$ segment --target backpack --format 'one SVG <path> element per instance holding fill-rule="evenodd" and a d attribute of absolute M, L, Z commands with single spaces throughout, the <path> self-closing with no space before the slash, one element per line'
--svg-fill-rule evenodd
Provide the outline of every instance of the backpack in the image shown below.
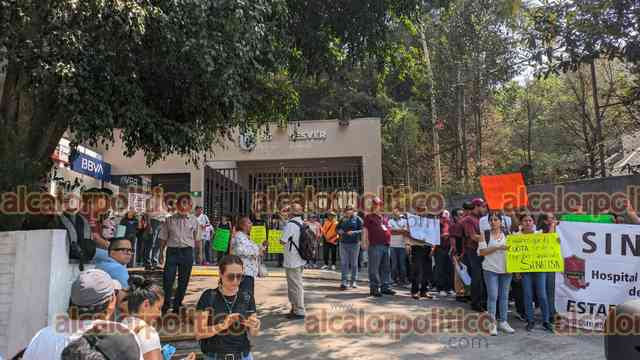
<path fill-rule="evenodd" d="M 56 218 L 60 227 L 58 228 L 66 229 L 69 241 L 69 259 L 78 260 L 80 264 L 80 271 L 84 271 L 84 264 L 89 263 L 94 258 L 96 251 L 96 244 L 91 238 L 87 239 L 84 238 L 84 234 L 85 226 L 89 226 L 78 213 L 75 217 L 75 221 L 69 216 L 66 214 L 62 214 Z"/>
<path fill-rule="evenodd" d="M 299 244 L 297 245 L 293 242 L 291 236 L 289 239 L 289 251 L 293 245 L 294 246 L 303 260 L 311 260 L 316 259 L 318 251 L 317 240 L 315 232 L 305 223 L 301 224 L 295 221 L 291 220 L 290 222 L 296 225 L 300 230 Z"/>

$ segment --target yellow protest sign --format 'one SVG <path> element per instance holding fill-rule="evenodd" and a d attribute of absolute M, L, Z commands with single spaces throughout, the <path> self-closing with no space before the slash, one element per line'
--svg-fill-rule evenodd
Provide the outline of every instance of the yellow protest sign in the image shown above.
<path fill-rule="evenodd" d="M 267 234 L 265 225 L 256 225 L 251 228 L 250 237 L 252 241 L 259 245 L 262 245 L 267 239 Z"/>
<path fill-rule="evenodd" d="M 268 235 L 268 253 L 271 254 L 282 254 L 284 249 L 283 250 L 283 246 L 280 242 L 280 240 L 282 236 L 282 231 L 278 230 L 269 230 Z"/>
<path fill-rule="evenodd" d="M 535 234 L 528 234 L 508 235 L 507 240 L 508 249 L 506 252 L 506 270 L 510 273 L 535 272 L 564 272 L 564 263 L 557 233 L 537 233 Z"/>

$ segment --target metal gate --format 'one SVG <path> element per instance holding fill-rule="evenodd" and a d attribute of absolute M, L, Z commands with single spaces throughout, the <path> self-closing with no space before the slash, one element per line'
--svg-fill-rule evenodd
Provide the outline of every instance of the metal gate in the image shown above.
<path fill-rule="evenodd" d="M 239 163 L 237 168 L 229 168 L 217 169 L 207 166 L 205 170 L 205 182 L 204 205 L 205 211 L 214 225 L 218 224 L 222 216 L 228 216 L 233 224 L 237 223 L 238 218 L 242 216 L 250 216 L 255 224 L 265 225 L 268 230 L 281 228 L 282 222 L 277 212 L 277 208 L 272 211 L 259 214 L 252 213 L 252 206 L 254 198 L 257 194 L 273 191 L 277 193 L 288 193 L 303 192 L 311 187 L 315 192 L 342 192 L 356 195 L 363 193 L 362 170 L 361 159 L 306 160 L 304 164 L 297 162 L 282 162 L 275 164 L 271 162 L 251 162 Z M 270 253 L 265 260 L 281 262 L 282 258 Z M 321 221 L 325 214 L 319 213 Z M 353 200 L 349 203 L 355 204 Z"/>
<path fill-rule="evenodd" d="M 229 168 L 217 169 L 207 166 L 205 170 L 205 184 L 204 203 L 205 211 L 211 220 L 215 222 L 225 215 L 235 219 L 240 216 L 252 216 L 252 206 L 255 194 L 273 191 L 280 193 L 291 193 L 302 192 L 311 189 L 316 192 L 348 192 L 362 195 L 363 190 L 361 158 L 341 158 L 339 159 L 322 159 L 314 160 L 277 162 L 273 161 L 238 163 L 238 168 Z M 270 222 L 272 214 L 267 212 L 265 221 Z"/>

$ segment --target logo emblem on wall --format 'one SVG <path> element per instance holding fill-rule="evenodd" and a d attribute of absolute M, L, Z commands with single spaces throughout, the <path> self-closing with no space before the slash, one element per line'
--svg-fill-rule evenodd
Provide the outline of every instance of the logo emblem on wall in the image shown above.
<path fill-rule="evenodd" d="M 239 136 L 239 145 L 240 149 L 246 151 L 250 151 L 254 150 L 257 144 L 257 138 L 255 133 L 251 131 L 243 131 Z"/>
<path fill-rule="evenodd" d="M 564 275 L 567 285 L 571 288 L 575 290 L 586 289 L 590 284 L 585 282 L 585 275 L 586 261 L 574 255 L 564 259 L 565 265 L 565 270 Z"/>

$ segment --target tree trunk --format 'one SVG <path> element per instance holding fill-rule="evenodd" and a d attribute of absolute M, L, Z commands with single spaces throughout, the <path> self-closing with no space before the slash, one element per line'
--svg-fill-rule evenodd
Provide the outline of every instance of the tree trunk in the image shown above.
<path fill-rule="evenodd" d="M 482 176 L 482 171 L 483 173 L 482 166 L 482 110 L 479 104 L 476 108 L 475 116 L 476 136 L 476 149 L 475 153 L 476 171 L 476 177 Z"/>
<path fill-rule="evenodd" d="M 66 129 L 66 122 L 57 121 L 55 100 L 47 93 L 47 84 L 42 84 L 35 93 L 31 88 L 29 74 L 14 62 L 8 61 L 5 81 L 1 84 L 2 88 L 0 102 L 0 167 L 0 192 L 5 196 L 12 194 L 20 194 L 19 187 L 24 186 L 26 190 L 24 194 L 35 191 L 39 191 L 40 180 L 50 171 L 52 162 L 50 157 L 63 134 Z M 16 212 L 0 212 L 0 230 L 19 230 L 27 214 L 27 209 L 21 208 Z"/>
<path fill-rule="evenodd" d="M 475 111 L 474 111 L 476 134 L 476 149 L 475 154 L 476 172 L 475 176 L 477 177 L 482 176 L 482 96 L 480 88 L 480 74 L 476 73 L 476 78 L 474 82 Z"/>
<path fill-rule="evenodd" d="M 465 100 L 464 85 L 461 81 L 461 69 L 458 67 L 457 76 L 458 98 L 458 128 L 461 153 L 461 166 L 463 181 L 463 186 L 465 193 L 468 189 L 468 153 L 466 133 L 465 108 Z"/>
<path fill-rule="evenodd" d="M 404 150 L 404 156 L 405 178 L 405 185 L 409 187 L 411 187 L 410 171 L 409 162 L 409 153 L 407 137 L 406 120 L 406 114 L 403 118 L 403 128 Z"/>
<path fill-rule="evenodd" d="M 425 32 L 427 27 L 423 25 L 420 34 L 420 39 L 423 50 L 423 55 L 426 69 L 429 95 L 430 97 L 430 105 L 432 129 L 432 144 L 434 156 L 433 174 L 435 189 L 436 192 L 441 191 L 442 182 L 441 161 L 438 130 L 437 125 L 438 116 L 435 92 L 434 78 L 432 64 L 430 60 L 430 55 Z"/>
<path fill-rule="evenodd" d="M 598 149 L 599 165 L 599 170 L 601 177 L 606 177 L 605 152 L 605 146 L 602 131 L 602 124 L 603 120 L 602 117 L 603 115 L 600 109 L 598 95 L 597 81 L 595 59 L 590 62 L 591 73 L 593 100 L 594 113 L 596 122 L 596 129 L 595 138 Z"/>
<path fill-rule="evenodd" d="M 527 141 L 527 162 L 529 166 L 533 166 L 532 163 L 532 156 L 531 152 L 532 144 L 532 125 L 533 121 L 531 113 L 529 94 L 527 89 L 526 102 L 527 120 L 528 124 Z"/>

